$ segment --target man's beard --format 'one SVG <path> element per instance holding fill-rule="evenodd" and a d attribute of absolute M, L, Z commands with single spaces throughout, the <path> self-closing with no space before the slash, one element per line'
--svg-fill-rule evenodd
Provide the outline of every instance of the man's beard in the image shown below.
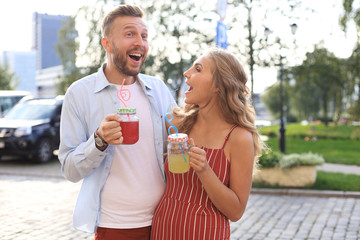
<path fill-rule="evenodd" d="M 118 48 L 113 45 L 113 63 L 118 71 L 123 74 L 127 76 L 137 76 L 139 73 L 142 66 L 144 62 L 140 65 L 139 69 L 133 70 L 129 69 L 127 66 L 127 60 L 123 58 L 121 54 L 119 53 Z"/>

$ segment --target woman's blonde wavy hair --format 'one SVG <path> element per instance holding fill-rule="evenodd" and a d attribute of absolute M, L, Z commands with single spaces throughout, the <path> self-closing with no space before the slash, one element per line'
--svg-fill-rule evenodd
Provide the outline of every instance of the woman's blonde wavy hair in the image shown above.
<path fill-rule="evenodd" d="M 246 74 L 239 60 L 232 54 L 226 50 L 218 48 L 214 48 L 209 50 L 206 54 L 213 62 L 215 67 L 213 70 L 214 87 L 219 89 L 218 95 L 219 103 L 221 107 L 222 113 L 228 123 L 234 124 L 251 132 L 254 141 L 255 161 L 254 160 L 255 166 L 259 157 L 261 156 L 262 150 L 265 146 L 259 134 L 255 125 L 255 111 L 250 102 L 250 93 L 248 87 L 246 86 L 247 78 Z M 183 108 L 178 108 L 174 109 L 174 114 L 180 119 L 179 124 L 179 132 L 189 133 L 197 118 L 199 106 L 195 104 L 185 104 Z"/>

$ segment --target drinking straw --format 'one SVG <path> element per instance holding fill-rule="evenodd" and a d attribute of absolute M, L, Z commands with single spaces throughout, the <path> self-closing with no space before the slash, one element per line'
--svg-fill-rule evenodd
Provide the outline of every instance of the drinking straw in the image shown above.
<path fill-rule="evenodd" d="M 117 98 L 122 102 L 126 109 L 127 108 L 127 104 L 124 102 L 129 100 L 131 96 L 131 92 L 127 89 L 123 89 L 124 84 L 125 80 L 125 77 L 122 82 L 121 88 L 117 91 Z M 128 118 L 129 121 L 130 119 L 129 114 L 127 114 Z"/>
<path fill-rule="evenodd" d="M 169 114 L 169 110 L 171 103 L 170 103 L 167 109 L 167 113 L 165 114 L 165 118 L 167 122 L 171 125 L 168 130 L 168 134 L 171 135 L 170 130 L 171 129 L 173 128 L 175 130 L 176 136 L 178 136 L 178 132 L 177 128 L 170 122 L 173 120 L 173 116 L 170 112 Z"/>
<path fill-rule="evenodd" d="M 173 121 L 173 116 L 169 111 L 169 110 L 171 103 L 170 103 L 167 109 L 167 113 L 165 114 L 165 118 L 167 122 L 171 125 L 168 130 L 168 134 L 171 135 L 170 130 L 172 127 L 175 131 L 176 136 L 178 136 L 178 131 L 174 124 L 171 123 L 172 119 Z M 179 141 L 179 145 L 185 162 L 186 163 L 187 161 L 184 153 L 180 142 Z"/>

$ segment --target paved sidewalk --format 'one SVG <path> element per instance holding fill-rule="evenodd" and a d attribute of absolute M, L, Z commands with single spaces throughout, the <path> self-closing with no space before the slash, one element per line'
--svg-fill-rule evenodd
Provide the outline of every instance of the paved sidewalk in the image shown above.
<path fill-rule="evenodd" d="M 316 197 L 281 195 L 273 195 L 252 193 L 249 199 L 248 205 L 243 218 L 239 221 L 231 224 L 231 240 L 256 239 L 262 240 L 287 239 L 331 239 L 338 240 L 349 239 L 360 240 L 360 199 L 339 197 Z M 0 175 L 0 220 L 2 227 L 0 234 L 0 240 L 78 240 L 83 239 L 88 240 L 93 239 L 93 235 L 74 230 L 71 225 L 72 219 L 72 214 L 80 184 L 71 183 L 65 180 L 7 176 L 9 175 Z"/>
<path fill-rule="evenodd" d="M 360 175 L 360 167 L 355 165 L 348 165 L 336 164 L 326 163 L 315 168 L 318 170 L 330 172 L 336 172 L 340 173 L 351 174 Z"/>
<path fill-rule="evenodd" d="M 337 191 L 316 191 L 288 189 L 253 189 L 244 216 L 237 222 L 231 223 L 231 240 L 246 239 L 257 240 L 285 240 L 289 239 L 298 240 L 302 239 L 315 240 L 321 239 L 326 240 L 360 240 L 360 193 L 356 192 L 348 193 Z M 72 183 L 65 180 L 61 177 L 59 163 L 55 161 L 41 165 L 28 164 L 24 162 L 0 162 L 0 219 L 1 225 L 0 240 L 88 240 L 93 239 L 93 235 L 74 230 L 72 226 L 72 213 L 81 183 Z"/>

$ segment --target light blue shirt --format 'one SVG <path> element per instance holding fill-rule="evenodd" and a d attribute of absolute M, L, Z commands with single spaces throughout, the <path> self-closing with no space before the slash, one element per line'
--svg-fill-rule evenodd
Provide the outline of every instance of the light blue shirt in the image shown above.
<path fill-rule="evenodd" d="M 62 166 L 62 173 L 65 178 L 73 182 L 83 181 L 76 204 L 73 217 L 73 224 L 76 229 L 91 233 L 95 232 L 98 225 L 100 213 L 100 201 L 101 191 L 108 177 L 114 153 L 114 146 L 109 145 L 103 153 L 95 147 L 94 133 L 99 126 L 106 115 L 116 113 L 118 108 L 120 108 L 120 102 L 117 98 L 117 88 L 109 83 L 103 71 L 104 65 L 97 72 L 73 83 L 66 92 L 61 115 L 60 137 L 59 160 Z M 142 88 L 149 101 L 151 112 L 151 118 L 154 129 L 154 139 L 156 155 L 159 167 L 165 181 L 163 161 L 163 153 L 165 153 L 167 133 L 165 125 L 165 114 L 170 103 L 175 103 L 171 94 L 164 82 L 156 78 L 150 76 L 139 74 L 139 81 Z"/>

